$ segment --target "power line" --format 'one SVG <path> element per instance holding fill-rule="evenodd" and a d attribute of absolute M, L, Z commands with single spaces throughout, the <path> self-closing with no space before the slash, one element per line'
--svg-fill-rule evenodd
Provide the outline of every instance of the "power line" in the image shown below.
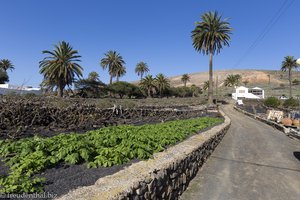
<path fill-rule="evenodd" d="M 235 66 L 236 67 L 241 64 L 241 63 L 250 53 L 253 49 L 255 49 L 258 45 L 265 37 L 270 31 L 272 28 L 282 16 L 287 10 L 294 2 L 296 0 L 293 0 L 289 2 L 289 0 L 285 0 L 281 6 L 277 11 L 273 17 L 265 27 L 259 35 L 240 58 L 239 59 L 236 63 Z"/>

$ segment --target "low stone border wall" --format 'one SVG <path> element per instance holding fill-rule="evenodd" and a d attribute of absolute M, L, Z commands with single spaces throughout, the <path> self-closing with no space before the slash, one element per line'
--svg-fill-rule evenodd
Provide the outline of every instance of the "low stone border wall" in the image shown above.
<path fill-rule="evenodd" d="M 200 134 L 197 134 L 178 144 L 169 148 L 162 152 L 154 154 L 154 158 L 146 161 L 141 161 L 130 166 L 112 175 L 101 178 L 93 185 L 79 188 L 75 190 L 71 191 L 67 194 L 60 197 L 59 200 L 87 200 L 91 199 L 106 200 L 120 200 L 131 199 L 135 200 L 144 199 L 149 199 L 158 200 L 167 199 L 174 200 L 179 198 L 179 197 L 187 187 L 192 178 L 196 175 L 199 169 L 222 139 L 230 125 L 230 120 L 221 110 L 220 113 L 224 116 L 225 120 L 223 124 L 214 127 Z"/>
<path fill-rule="evenodd" d="M 264 119 L 256 115 L 245 111 L 235 106 L 234 105 L 234 109 L 235 109 L 240 112 L 241 112 L 246 115 L 258 120 L 271 126 L 279 130 L 284 133 L 288 136 L 294 138 L 300 139 L 300 135 L 295 131 L 282 125 L 277 123 L 270 120 Z"/>

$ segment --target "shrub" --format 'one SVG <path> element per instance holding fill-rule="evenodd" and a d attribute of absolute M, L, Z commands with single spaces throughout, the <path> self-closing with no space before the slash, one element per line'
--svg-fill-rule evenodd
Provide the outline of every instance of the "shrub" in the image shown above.
<path fill-rule="evenodd" d="M 300 85 L 300 80 L 296 79 L 295 78 L 292 82 L 293 85 Z"/>
<path fill-rule="evenodd" d="M 281 104 L 280 100 L 275 97 L 268 97 L 264 102 L 265 105 L 271 107 L 277 107 Z"/>
<path fill-rule="evenodd" d="M 290 99 L 285 100 L 283 104 L 284 107 L 298 107 L 299 105 L 299 100 L 292 98 L 288 98 Z"/>
<path fill-rule="evenodd" d="M 140 90 L 136 85 L 127 82 L 119 81 L 121 82 L 116 82 L 108 86 L 109 92 L 110 90 L 113 94 L 118 95 L 122 99 L 125 95 L 129 97 L 130 98 L 134 97 L 138 97 L 139 98 L 143 96 L 143 95 Z"/>

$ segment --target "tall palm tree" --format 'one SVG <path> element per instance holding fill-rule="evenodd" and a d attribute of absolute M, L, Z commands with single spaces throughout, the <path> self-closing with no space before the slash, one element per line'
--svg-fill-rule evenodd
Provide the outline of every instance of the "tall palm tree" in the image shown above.
<path fill-rule="evenodd" d="M 167 79 L 164 75 L 160 73 L 160 74 L 157 75 L 155 79 L 155 86 L 157 87 L 160 97 L 162 97 L 162 95 L 163 91 L 169 88 L 170 88 L 170 83 L 169 79 Z"/>
<path fill-rule="evenodd" d="M 184 84 L 184 87 L 186 87 L 187 82 L 190 81 L 190 76 L 187 74 L 183 74 L 181 80 Z"/>
<path fill-rule="evenodd" d="M 55 84 L 59 90 L 58 95 L 62 98 L 65 86 L 70 86 L 74 82 L 75 76 L 82 77 L 82 73 L 83 69 L 78 63 L 81 56 L 78 55 L 78 51 L 72 48 L 69 43 L 63 41 L 58 43 L 58 45 L 54 45 L 54 51 L 45 50 L 41 53 L 45 54 L 49 54 L 43 60 L 39 62 L 40 73 L 44 75 L 44 79 L 48 80 L 50 82 Z"/>
<path fill-rule="evenodd" d="M 239 84 L 241 77 L 239 74 L 234 75 L 232 74 L 230 75 L 228 75 L 224 82 L 224 84 L 226 87 L 230 87 L 237 86 Z"/>
<path fill-rule="evenodd" d="M 268 83 L 270 86 L 271 75 L 270 74 L 266 75 L 268 76 Z"/>
<path fill-rule="evenodd" d="M 9 76 L 8 78 L 7 72 L 1 69 L 0 70 L 0 84 L 4 84 L 9 81 Z"/>
<path fill-rule="evenodd" d="M 202 21 L 196 22 L 196 26 L 192 33 L 193 45 L 196 51 L 197 51 L 210 56 L 209 63 L 209 81 L 208 102 L 210 105 L 213 101 L 213 55 L 220 53 L 220 50 L 225 46 L 229 46 L 230 36 L 232 29 L 226 19 L 222 20 L 220 15 L 216 12 L 206 12 L 201 17 Z"/>
<path fill-rule="evenodd" d="M 141 81 L 142 79 L 144 74 L 149 72 L 150 71 L 148 66 L 147 63 L 143 62 L 140 62 L 136 65 L 135 72 L 138 76 L 140 76 Z"/>
<path fill-rule="evenodd" d="M 153 75 L 148 75 L 142 79 L 140 83 L 140 86 L 145 90 L 146 90 L 148 98 L 149 97 L 151 97 L 151 92 L 155 87 L 155 79 L 151 76 Z"/>
<path fill-rule="evenodd" d="M 292 56 L 286 56 L 282 62 L 281 70 L 284 71 L 288 71 L 289 87 L 289 93 L 291 99 L 292 96 L 292 70 L 297 68 L 298 66 L 296 62 L 296 59 Z"/>
<path fill-rule="evenodd" d="M 118 73 L 118 69 L 122 68 L 125 64 L 125 62 L 120 54 L 115 51 L 114 51 L 111 50 L 104 54 L 105 56 L 105 57 L 101 59 L 100 64 L 101 66 L 104 70 L 108 68 L 109 73 L 110 77 L 110 84 L 112 84 L 112 81 L 113 77 L 116 77 Z"/>
<path fill-rule="evenodd" d="M 11 71 L 15 69 L 14 66 L 10 60 L 6 59 L 2 59 L 1 61 L 0 59 L 0 69 L 1 69 L 6 72 L 9 68 Z"/>
<path fill-rule="evenodd" d="M 116 82 L 119 82 L 119 78 L 125 75 L 126 73 L 126 67 L 124 66 L 120 66 L 114 71 L 116 71 L 115 76 L 116 74 Z"/>

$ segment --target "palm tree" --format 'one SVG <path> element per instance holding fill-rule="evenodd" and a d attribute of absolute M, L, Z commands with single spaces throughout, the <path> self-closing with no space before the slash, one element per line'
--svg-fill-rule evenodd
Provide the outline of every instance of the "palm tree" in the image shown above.
<path fill-rule="evenodd" d="M 162 95 L 163 91 L 169 88 L 170 88 L 170 82 L 164 75 L 160 73 L 160 74 L 157 75 L 155 79 L 155 85 L 157 88 L 159 92 L 160 97 L 162 97 Z"/>
<path fill-rule="evenodd" d="M 116 77 L 118 73 L 118 69 L 119 69 L 125 65 L 125 62 L 120 54 L 115 51 L 114 51 L 111 50 L 104 54 L 105 56 L 105 57 L 101 59 L 100 64 L 101 66 L 104 70 L 108 68 L 109 73 L 110 77 L 110 84 L 112 84 L 112 81 L 113 77 Z"/>
<path fill-rule="evenodd" d="M 204 89 L 202 90 L 207 90 L 209 87 L 209 81 L 205 81 L 202 88 Z"/>
<path fill-rule="evenodd" d="M 136 66 L 135 70 L 135 74 L 136 72 L 139 77 L 140 75 L 141 81 L 142 79 L 144 74 L 149 72 L 150 71 L 148 66 L 147 63 L 143 62 L 139 62 Z"/>
<path fill-rule="evenodd" d="M 228 75 L 224 82 L 224 84 L 226 87 L 230 87 L 237 86 L 239 84 L 241 77 L 239 74 L 234 75 L 232 74 L 230 75 Z"/>
<path fill-rule="evenodd" d="M 270 86 L 271 75 L 270 74 L 266 75 L 268 76 L 268 83 Z"/>
<path fill-rule="evenodd" d="M 126 73 L 126 67 L 124 66 L 119 66 L 116 70 L 116 82 L 119 82 L 119 78 L 125 75 Z"/>
<path fill-rule="evenodd" d="M 146 90 L 148 97 L 151 97 L 151 92 L 155 87 L 155 79 L 151 76 L 153 75 L 147 75 L 146 77 L 141 80 L 140 85 L 142 88 Z"/>
<path fill-rule="evenodd" d="M 196 50 L 197 51 L 210 56 L 209 63 L 209 81 L 208 102 L 210 105 L 213 101 L 213 55 L 219 53 L 223 46 L 229 46 L 230 36 L 232 29 L 226 19 L 222 20 L 220 15 L 216 12 L 206 12 L 201 17 L 202 21 L 196 22 L 196 26 L 192 33 L 193 45 Z"/>
<path fill-rule="evenodd" d="M 298 66 L 296 62 L 296 59 L 292 56 L 286 56 L 282 62 L 281 70 L 284 71 L 288 71 L 289 86 L 289 90 L 290 98 L 292 97 L 292 74 L 291 72 L 292 70 L 297 68 Z"/>
<path fill-rule="evenodd" d="M 88 80 L 96 81 L 100 81 L 99 76 L 99 74 L 97 72 L 93 71 L 91 72 L 90 72 L 88 76 Z"/>
<path fill-rule="evenodd" d="M 82 57 L 78 53 L 78 51 L 72 48 L 69 43 L 63 41 L 58 43 L 58 45 L 54 45 L 54 51 L 45 50 L 41 53 L 49 55 L 39 62 L 40 73 L 44 75 L 44 79 L 48 80 L 49 82 L 54 83 L 57 87 L 59 91 L 58 95 L 62 98 L 65 86 L 70 86 L 74 82 L 75 76 L 82 77 L 83 68 L 76 62 L 80 62 L 79 58 Z"/>
<path fill-rule="evenodd" d="M 190 82 L 190 76 L 187 74 L 183 74 L 181 80 L 184 84 L 184 87 L 186 87 L 186 84 L 189 80 Z"/>
<path fill-rule="evenodd" d="M 0 84 L 3 84 L 9 81 L 9 76 L 8 78 L 7 72 L 1 69 L 0 70 Z"/>
<path fill-rule="evenodd" d="M 0 59 L 0 69 L 1 69 L 6 72 L 9 68 L 11 71 L 15 69 L 14 66 L 10 60 L 6 59 L 2 59 L 1 61 Z"/>

